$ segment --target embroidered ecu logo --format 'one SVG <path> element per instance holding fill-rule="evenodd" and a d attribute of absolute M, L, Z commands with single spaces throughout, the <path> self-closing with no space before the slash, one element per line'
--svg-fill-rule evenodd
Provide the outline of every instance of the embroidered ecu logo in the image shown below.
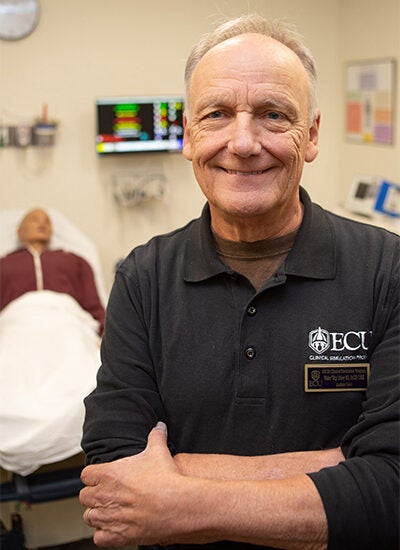
<path fill-rule="evenodd" d="M 319 354 L 322 353 L 328 349 L 330 344 L 330 337 L 329 332 L 319 326 L 318 329 L 309 332 L 309 341 L 308 343 L 310 348 Z"/>

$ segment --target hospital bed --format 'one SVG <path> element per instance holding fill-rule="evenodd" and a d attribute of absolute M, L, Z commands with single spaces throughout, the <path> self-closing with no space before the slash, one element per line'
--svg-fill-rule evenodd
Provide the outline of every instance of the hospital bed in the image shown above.
<path fill-rule="evenodd" d="M 65 500 L 77 496 L 81 487 L 80 474 L 84 460 L 80 447 L 81 431 L 84 413 L 83 398 L 94 388 L 97 370 L 100 365 L 98 323 L 69 296 L 48 291 L 29 292 L 9 304 L 0 314 L 0 500 L 4 512 L 13 513 L 6 503 L 22 502 L 31 505 Z M 60 248 L 77 254 L 86 259 L 92 267 L 99 295 L 105 306 L 107 296 L 97 251 L 90 239 L 60 212 L 52 208 L 46 208 L 52 221 L 53 229 L 51 248 Z M 17 248 L 17 228 L 26 210 L 18 208 L 0 211 L 0 257 Z M 29 513 L 24 520 L 27 539 L 31 547 L 62 543 L 91 536 L 81 520 L 74 535 L 74 526 L 68 526 L 68 534 L 42 539 L 38 531 L 38 519 L 33 519 L 32 537 L 29 536 Z"/>

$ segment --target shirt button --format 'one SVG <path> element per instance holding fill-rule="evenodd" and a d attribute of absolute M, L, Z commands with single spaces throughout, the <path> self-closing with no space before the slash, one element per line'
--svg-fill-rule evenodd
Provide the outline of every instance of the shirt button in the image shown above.
<path fill-rule="evenodd" d="M 254 316 L 256 314 L 257 310 L 255 306 L 249 306 L 247 309 L 247 314 L 250 316 Z"/>
<path fill-rule="evenodd" d="M 254 358 L 256 354 L 255 348 L 251 347 L 247 347 L 249 348 L 246 348 L 245 353 L 246 358 L 250 360 L 254 359 Z"/>

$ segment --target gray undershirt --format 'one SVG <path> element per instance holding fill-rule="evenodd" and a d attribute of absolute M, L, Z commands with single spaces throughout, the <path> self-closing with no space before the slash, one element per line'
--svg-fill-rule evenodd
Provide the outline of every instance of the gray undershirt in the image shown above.
<path fill-rule="evenodd" d="M 227 240 L 213 232 L 217 253 L 225 264 L 235 271 L 245 276 L 252 284 L 257 291 L 261 288 L 265 281 L 269 279 L 284 262 L 292 247 L 298 231 L 298 227 L 295 230 L 285 235 L 275 238 L 270 238 L 253 242 L 239 242 Z"/>

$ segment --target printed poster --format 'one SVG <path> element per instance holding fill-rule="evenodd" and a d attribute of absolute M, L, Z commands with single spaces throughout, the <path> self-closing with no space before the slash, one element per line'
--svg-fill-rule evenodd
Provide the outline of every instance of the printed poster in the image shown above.
<path fill-rule="evenodd" d="M 395 60 L 384 60 L 372 62 L 356 62 L 348 64 L 346 68 L 346 136 L 348 140 L 358 143 L 381 144 L 389 145 L 394 143 L 394 117 L 395 77 Z"/>

